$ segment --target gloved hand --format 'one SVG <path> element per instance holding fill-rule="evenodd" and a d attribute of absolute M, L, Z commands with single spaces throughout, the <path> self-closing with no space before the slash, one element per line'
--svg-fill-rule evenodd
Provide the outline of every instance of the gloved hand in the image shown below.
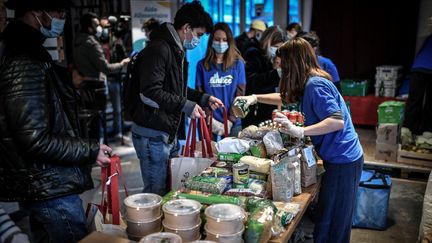
<path fill-rule="evenodd" d="M 246 96 L 237 96 L 234 101 L 234 104 L 237 100 L 241 99 L 242 100 L 246 100 L 246 101 L 247 106 L 253 105 L 257 103 L 258 101 L 256 95 L 252 94 L 254 95 Z"/>
<path fill-rule="evenodd" d="M 295 126 L 285 115 L 279 112 L 276 113 L 276 118 L 273 120 L 277 123 L 282 125 L 282 128 L 278 129 L 280 130 L 280 132 L 288 134 L 294 137 L 301 138 L 305 137 L 304 136 L 304 128 L 302 127 Z"/>

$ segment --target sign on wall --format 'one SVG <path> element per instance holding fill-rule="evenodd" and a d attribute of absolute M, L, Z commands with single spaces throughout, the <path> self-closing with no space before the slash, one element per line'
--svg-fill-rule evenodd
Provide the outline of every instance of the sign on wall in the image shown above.
<path fill-rule="evenodd" d="M 135 0 L 131 0 L 131 7 L 132 29 L 132 46 L 134 51 L 138 51 L 142 50 L 145 45 L 144 34 L 141 29 L 144 22 L 150 18 L 154 18 L 160 21 L 161 23 L 166 22 L 171 22 L 171 1 L 157 1 Z"/>

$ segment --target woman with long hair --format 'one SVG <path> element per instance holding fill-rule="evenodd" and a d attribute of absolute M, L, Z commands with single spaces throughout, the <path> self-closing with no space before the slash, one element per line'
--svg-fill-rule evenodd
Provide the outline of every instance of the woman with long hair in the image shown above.
<path fill-rule="evenodd" d="M 231 105 L 236 97 L 244 95 L 246 83 L 245 74 L 244 62 L 239 52 L 236 47 L 232 32 L 228 25 L 224 23 L 217 23 L 209 38 L 207 51 L 203 60 L 199 61 L 197 65 L 196 82 L 196 88 L 201 91 L 205 92 L 222 100 L 225 105 L 228 112 L 228 126 L 230 136 L 236 136 L 241 129 L 241 121 L 235 117 L 231 109 Z M 221 109 L 217 109 L 214 113 L 212 124 L 213 134 L 222 135 L 224 130 L 223 123 L 223 114 Z"/>
<path fill-rule="evenodd" d="M 335 86 L 330 80 L 330 75 L 320 68 L 314 50 L 306 40 L 297 37 L 285 43 L 278 49 L 277 54 L 281 59 L 282 77 L 280 84 L 280 92 L 262 95 L 254 95 L 236 98 L 246 100 L 248 104 L 261 103 L 279 105 L 299 102 L 300 111 L 305 115 L 305 127 L 297 127 L 282 114 L 278 112 L 275 121 L 282 125 L 281 132 L 300 138 L 310 136 L 313 144 L 319 156 L 323 159 L 326 172 L 323 177 L 318 202 L 318 218 L 315 225 L 314 242 L 319 243 L 324 242 L 341 243 L 350 242 L 350 236 L 353 212 L 358 185 L 364 160 L 363 151 L 351 120 L 350 114 L 342 97 Z"/>
<path fill-rule="evenodd" d="M 272 26 L 265 30 L 260 40 L 259 44 L 250 46 L 245 53 L 244 56 L 246 64 L 246 78 L 247 82 L 246 91 L 246 95 L 255 94 L 265 94 L 275 92 L 277 92 L 280 77 L 278 71 L 280 68 L 280 59 L 276 57 L 276 51 L 287 39 L 284 31 L 278 26 Z M 243 128 L 250 125 L 258 125 L 259 123 L 271 118 L 271 114 L 277 107 L 272 105 L 262 104 L 260 105 L 252 106 L 249 113 L 242 121 Z"/>

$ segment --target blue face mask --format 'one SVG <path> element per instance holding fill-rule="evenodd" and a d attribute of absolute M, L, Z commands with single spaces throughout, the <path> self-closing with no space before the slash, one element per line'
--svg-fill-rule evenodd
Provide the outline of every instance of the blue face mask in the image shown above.
<path fill-rule="evenodd" d="M 212 48 L 217 52 L 215 53 L 221 54 L 225 53 L 228 50 L 229 46 L 228 42 L 221 42 L 213 41 L 212 46 Z"/>
<path fill-rule="evenodd" d="M 270 46 L 270 50 L 269 51 L 271 58 L 277 57 L 276 56 L 276 52 L 278 48 L 276 47 Z"/>
<path fill-rule="evenodd" d="M 192 30 L 191 29 L 192 39 L 190 40 L 185 39 L 183 43 L 184 48 L 188 50 L 191 50 L 195 48 L 199 45 L 200 39 L 196 36 L 194 35 Z"/>
<path fill-rule="evenodd" d="M 54 38 L 58 37 L 63 33 L 65 21 L 64 19 L 60 19 L 51 17 L 48 13 L 44 11 L 44 12 L 51 20 L 51 29 L 46 29 L 48 28 L 44 27 L 36 15 L 36 18 L 37 20 L 41 26 L 40 29 L 40 31 L 45 37 L 50 38 Z"/>

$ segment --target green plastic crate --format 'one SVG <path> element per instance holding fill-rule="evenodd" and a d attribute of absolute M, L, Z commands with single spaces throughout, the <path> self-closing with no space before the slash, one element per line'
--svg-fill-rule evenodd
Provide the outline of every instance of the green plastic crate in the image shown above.
<path fill-rule="evenodd" d="M 404 116 L 404 113 L 405 103 L 400 101 L 385 101 L 378 106 L 378 122 L 379 124 L 388 123 L 394 123 L 401 124 Z"/>
<path fill-rule="evenodd" d="M 341 86 L 342 94 L 346 96 L 366 96 L 368 93 L 369 85 L 369 81 L 367 80 L 362 81 L 358 82 L 353 80 L 342 80 L 341 82 Z"/>

